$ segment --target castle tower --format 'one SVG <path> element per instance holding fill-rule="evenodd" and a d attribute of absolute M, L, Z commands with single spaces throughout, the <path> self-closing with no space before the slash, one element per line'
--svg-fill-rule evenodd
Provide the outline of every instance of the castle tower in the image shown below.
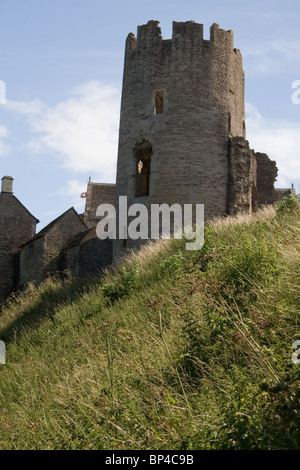
<path fill-rule="evenodd" d="M 116 191 L 116 208 L 120 196 L 128 195 L 128 204 L 141 203 L 148 206 L 153 203 L 205 204 L 205 218 L 228 214 L 229 154 L 230 139 L 234 137 L 245 137 L 244 92 L 244 76 L 241 53 L 233 46 L 233 32 L 220 29 L 216 23 L 210 27 L 210 40 L 203 40 L 203 25 L 191 21 L 182 23 L 173 22 L 172 39 L 163 40 L 158 21 L 149 21 L 147 25 L 139 26 L 137 38 L 130 32 L 126 41 L 119 139 Z M 119 240 L 115 244 L 115 257 L 119 254 L 124 242 Z M 128 240 L 127 247 L 135 246 L 136 242 Z"/>

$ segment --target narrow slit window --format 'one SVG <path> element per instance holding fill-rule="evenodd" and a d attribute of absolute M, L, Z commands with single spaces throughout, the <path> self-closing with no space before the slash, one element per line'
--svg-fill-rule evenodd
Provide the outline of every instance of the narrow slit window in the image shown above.
<path fill-rule="evenodd" d="M 150 183 L 152 147 L 146 140 L 141 143 L 136 145 L 134 149 L 134 153 L 136 165 L 135 184 L 135 197 L 142 197 L 149 196 L 150 188 Z"/>
<path fill-rule="evenodd" d="M 154 114 L 156 115 L 161 114 L 163 113 L 164 103 L 164 91 L 162 90 L 158 90 L 160 91 L 155 91 L 155 105 Z"/>

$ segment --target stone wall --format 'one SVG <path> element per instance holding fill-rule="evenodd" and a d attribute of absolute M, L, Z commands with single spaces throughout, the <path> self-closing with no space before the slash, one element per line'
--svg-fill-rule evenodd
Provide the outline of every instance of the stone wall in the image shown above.
<path fill-rule="evenodd" d="M 28 211 L 18 200 L 12 193 L 1 193 L 0 196 L 0 303 L 11 293 L 15 286 L 16 282 L 15 256 L 18 251 L 20 246 L 35 234 L 37 219 L 31 215 Z"/>
<path fill-rule="evenodd" d="M 63 250 L 64 262 L 64 267 L 74 278 L 82 278 L 99 275 L 107 267 L 112 263 L 112 240 L 101 240 L 97 237 L 95 228 L 93 228 L 77 237 Z"/>
<path fill-rule="evenodd" d="M 45 256 L 44 263 L 45 261 L 44 270 L 46 275 L 52 274 L 60 270 L 59 259 L 59 255 L 62 249 L 80 232 L 85 231 L 87 227 L 74 209 L 71 209 L 66 212 L 52 225 L 50 229 L 46 231 L 45 238 L 45 244 L 44 248 Z"/>
<path fill-rule="evenodd" d="M 52 222 L 21 248 L 20 259 L 20 276 L 19 287 L 23 287 L 27 282 L 34 281 L 38 283 L 50 275 L 61 273 L 63 268 L 61 257 L 61 251 L 78 233 L 87 230 L 86 226 L 75 210 L 71 208 Z"/>
<path fill-rule="evenodd" d="M 245 211 L 250 213 L 257 208 L 257 196 L 256 181 L 257 165 L 255 153 L 252 149 L 250 149 L 248 141 L 241 137 L 235 137 L 230 140 L 228 184 L 228 215 L 235 215 L 240 212 Z"/>
<path fill-rule="evenodd" d="M 275 203 L 281 200 L 286 197 L 291 196 L 296 196 L 296 192 L 294 188 L 275 188 L 274 193 L 275 191 L 274 200 Z"/>
<path fill-rule="evenodd" d="M 21 289 L 25 287 L 29 282 L 34 282 L 38 285 L 44 278 L 45 274 L 44 270 L 45 266 L 45 240 L 43 236 L 36 238 L 29 243 L 22 247 L 21 247 L 19 255 L 19 273 L 18 288 Z"/>
<path fill-rule="evenodd" d="M 87 193 L 85 209 L 84 217 L 84 221 L 89 228 L 95 226 L 99 220 L 99 217 L 96 216 L 97 207 L 101 204 L 110 204 L 114 205 L 115 201 L 115 184 L 97 183 L 89 182 L 87 188 Z"/>
<path fill-rule="evenodd" d="M 276 179 L 278 172 L 276 162 L 271 160 L 266 154 L 257 152 L 255 154 L 257 162 L 257 183 L 258 201 L 258 205 L 260 206 L 268 204 L 273 204 L 275 200 L 275 194 L 274 183 Z"/>

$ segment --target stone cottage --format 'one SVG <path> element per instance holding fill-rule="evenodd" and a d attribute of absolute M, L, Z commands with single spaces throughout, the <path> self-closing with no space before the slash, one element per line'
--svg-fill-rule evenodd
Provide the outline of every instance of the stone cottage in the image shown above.
<path fill-rule="evenodd" d="M 97 209 L 100 204 L 110 204 L 114 205 L 115 201 L 115 184 L 100 183 L 89 181 L 87 185 L 86 200 L 84 216 L 84 220 L 85 224 L 89 227 L 95 227 L 100 219 L 96 214 Z"/>
<path fill-rule="evenodd" d="M 103 272 L 105 268 L 112 264 L 112 240 L 108 239 L 104 240 L 100 240 L 97 236 L 96 231 L 96 227 L 92 227 L 86 231 L 80 233 L 71 240 L 64 248 L 62 254 L 63 261 L 62 265 L 62 269 L 67 270 L 72 277 L 81 279 L 86 278 L 92 275 L 99 275 Z"/>
<path fill-rule="evenodd" d="M 17 287 L 17 283 L 19 262 L 18 254 L 20 246 L 35 235 L 36 231 L 36 226 L 39 221 L 24 206 L 13 194 L 13 178 L 10 176 L 4 176 L 2 179 L 2 184 L 0 198 L 0 303 Z"/>
<path fill-rule="evenodd" d="M 61 257 L 61 250 L 79 233 L 86 231 L 87 227 L 82 219 L 78 214 L 73 207 L 65 212 L 45 227 L 37 234 L 33 237 L 27 240 L 24 244 L 20 246 L 19 279 L 18 286 L 21 288 L 31 281 L 38 283 L 50 275 L 56 274 L 62 271 L 63 267 Z"/>

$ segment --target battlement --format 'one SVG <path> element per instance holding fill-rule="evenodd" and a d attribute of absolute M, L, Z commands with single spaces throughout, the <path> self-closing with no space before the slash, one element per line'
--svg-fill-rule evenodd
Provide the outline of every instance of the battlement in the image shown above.
<path fill-rule="evenodd" d="M 233 48 L 233 39 L 234 37 L 232 29 L 227 31 L 222 29 L 221 30 L 218 24 L 214 23 L 210 28 L 210 40 L 213 44 L 217 45 L 221 42 L 223 42 L 227 41 L 231 44 L 232 50 Z"/>
<path fill-rule="evenodd" d="M 201 40 L 202 42 L 203 38 L 203 24 L 199 24 L 194 22 L 195 21 L 179 22 L 175 22 L 174 20 L 173 24 L 173 28 L 172 39 L 179 39 L 183 37 L 186 38 L 196 38 Z"/>
<path fill-rule="evenodd" d="M 137 46 L 143 45 L 146 41 L 147 42 L 151 41 L 152 43 L 159 42 L 162 40 L 161 29 L 159 26 L 159 22 L 157 21 L 151 20 L 145 25 L 138 26 L 137 39 Z"/>
<path fill-rule="evenodd" d="M 161 29 L 158 21 L 151 20 L 146 24 L 138 26 L 137 31 L 137 39 L 133 33 L 129 33 L 126 43 L 126 51 L 132 51 L 136 49 L 154 49 L 161 46 L 166 43 L 178 44 L 178 42 L 187 40 L 201 44 L 203 43 L 215 46 L 225 45 L 230 48 L 232 52 L 239 53 L 239 49 L 234 49 L 233 44 L 233 31 L 220 29 L 219 25 L 215 23 L 210 27 L 210 40 L 203 40 L 203 24 L 200 24 L 193 21 L 179 22 L 173 21 L 172 28 L 172 39 L 164 40 L 161 33 Z"/>

